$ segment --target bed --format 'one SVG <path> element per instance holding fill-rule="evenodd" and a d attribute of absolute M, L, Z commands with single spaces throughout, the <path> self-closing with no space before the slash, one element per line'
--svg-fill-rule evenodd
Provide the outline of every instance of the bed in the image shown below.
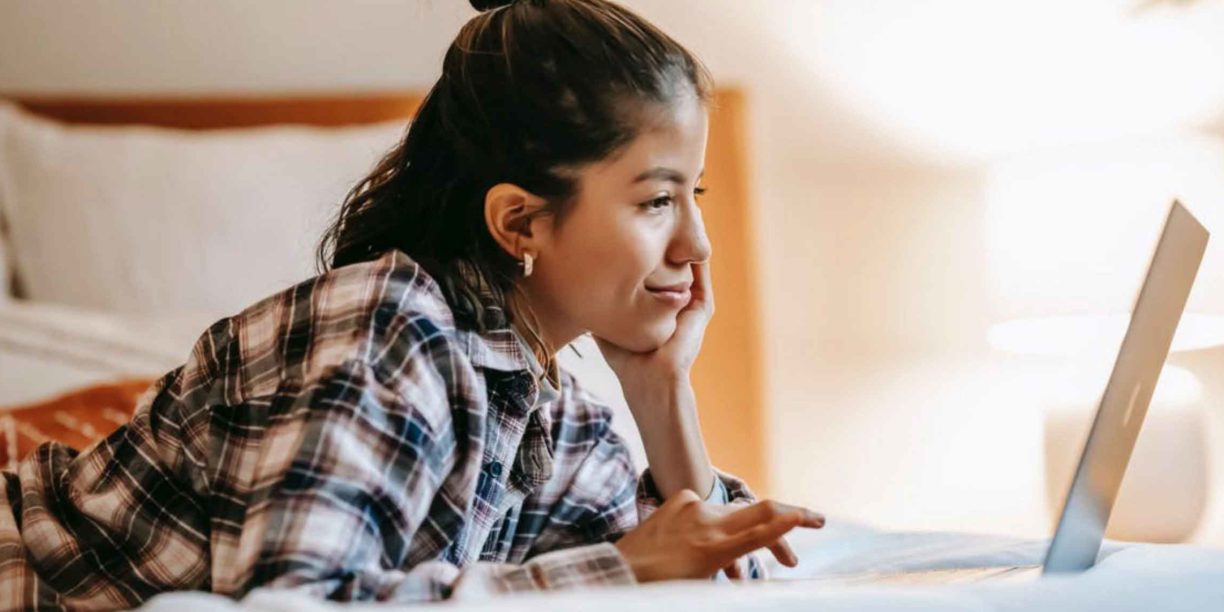
<path fill-rule="evenodd" d="M 132 376 L 155 376 L 183 362 L 195 338 L 209 323 L 276 289 L 309 276 L 313 242 L 331 210 L 351 184 L 397 139 L 420 98 L 419 91 L 352 95 L 187 99 L 16 99 L 0 109 L 0 215 L 0 314 L 0 407 L 30 402 L 90 383 Z M 764 585 L 686 582 L 583 593 L 553 593 L 451 605 L 457 610 L 690 608 L 812 610 L 1063 610 L 1095 608 L 1146 610 L 1224 610 L 1224 551 L 1192 546 L 1130 545 L 1108 542 L 1100 566 L 1083 575 L 1024 585 L 951 585 L 936 587 L 836 587 L 800 582 Z M 759 331 L 741 321 L 755 321 L 751 208 L 744 167 L 743 95 L 723 89 L 712 121 L 706 173 L 712 188 L 705 207 L 712 240 L 725 255 L 714 259 L 714 277 L 723 291 L 694 377 L 707 441 L 717 464 L 746 478 L 760 493 L 770 493 L 760 432 Z M 891 533 L 831 516 L 826 529 L 793 536 L 802 564 L 793 570 L 773 566 L 773 574 L 805 576 L 861 570 L 912 569 L 1038 562 L 1044 541 L 955 533 Z M 327 610 L 333 606 L 277 592 L 257 591 L 240 603 L 201 593 L 169 593 L 146 604 L 149 610 Z M 566 352 L 563 361 L 617 409 L 621 428 L 640 462 L 644 457 L 615 381 L 588 345 L 581 360 Z"/>

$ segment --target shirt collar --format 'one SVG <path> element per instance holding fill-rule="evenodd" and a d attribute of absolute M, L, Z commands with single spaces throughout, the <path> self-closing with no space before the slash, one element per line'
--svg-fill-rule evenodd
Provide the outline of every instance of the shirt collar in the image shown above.
<path fill-rule="evenodd" d="M 533 367 L 534 360 L 530 360 L 528 355 L 516 334 L 509 328 L 505 328 L 481 332 L 470 330 L 457 330 L 463 338 L 467 354 L 473 365 L 485 369 L 490 369 L 508 373 L 521 372 L 537 374 Z"/>
<path fill-rule="evenodd" d="M 474 366 L 508 373 L 524 373 L 533 383 L 535 399 L 531 401 L 533 406 L 553 401 L 560 396 L 559 383 L 559 372 L 555 363 L 551 372 L 546 372 L 520 334 L 510 327 L 481 333 L 470 330 L 459 330 L 469 359 Z"/>
<path fill-rule="evenodd" d="M 476 277 L 477 272 L 469 268 L 460 268 L 460 273 L 478 281 L 471 284 L 477 288 L 477 298 L 484 306 L 490 328 L 482 332 L 455 326 L 456 338 L 473 366 L 510 375 L 520 375 L 523 380 L 518 390 L 527 402 L 527 409 L 558 399 L 560 392 L 560 376 L 554 360 L 552 370 L 546 373 L 526 341 L 512 327 L 490 288 Z M 403 264 L 417 266 L 417 273 L 428 275 L 420 264 L 401 251 L 396 250 L 392 256 L 402 260 Z M 431 283 L 431 295 L 444 305 L 448 313 L 450 306 L 435 281 Z"/>
<path fill-rule="evenodd" d="M 518 332 L 513 331 L 520 345 L 520 351 L 527 357 L 533 377 L 538 381 L 539 393 L 534 404 L 538 405 L 550 402 L 560 397 L 560 393 L 557 387 L 559 383 L 559 375 L 554 359 L 552 371 L 546 372 L 527 343 Z"/>
<path fill-rule="evenodd" d="M 503 373 L 500 384 L 509 384 L 508 389 L 513 397 L 508 403 L 528 419 L 522 445 L 517 454 L 511 476 L 532 492 L 550 479 L 553 471 L 552 462 L 551 418 L 548 410 L 537 410 L 540 406 L 559 397 L 560 393 L 550 382 L 528 345 L 509 324 L 487 288 L 478 295 L 497 324 L 483 332 L 455 327 L 455 337 L 474 367 Z M 554 380 L 560 381 L 554 362 Z M 444 299 L 439 291 L 438 297 Z"/>

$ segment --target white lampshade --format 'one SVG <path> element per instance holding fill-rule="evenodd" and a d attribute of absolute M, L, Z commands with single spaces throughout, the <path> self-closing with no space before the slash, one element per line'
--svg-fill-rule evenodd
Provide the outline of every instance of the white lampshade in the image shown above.
<path fill-rule="evenodd" d="M 1160 542 L 1182 542 L 1191 537 L 1199 526 L 1207 505 L 1209 486 L 1207 415 L 1202 408 L 1203 385 L 1190 371 L 1166 365 L 1155 390 L 1150 408 L 1127 468 L 1105 535 L 1115 539 Z M 1100 392 L 1101 369 L 1094 373 L 1090 368 L 1073 377 L 1063 377 L 1051 390 L 1044 429 L 1046 501 L 1052 528 L 1060 514 L 1094 415 L 1093 407 Z"/>
<path fill-rule="evenodd" d="M 1062 366 L 1058 375 L 1043 381 L 1047 499 L 1052 519 L 1056 517 L 1126 328 L 1172 200 L 1179 200 L 1212 231 L 1224 227 L 1224 138 L 1193 134 L 1143 138 L 1027 153 L 993 164 L 988 175 L 985 245 L 996 320 L 989 333 L 991 348 L 1013 354 L 1036 355 Z M 1110 524 L 1108 536 L 1148 541 L 1184 541 L 1198 529 L 1206 507 L 1210 442 L 1204 431 L 1211 399 L 1192 373 L 1169 366 L 1162 374 L 1128 468 Z M 1224 233 L 1210 241 L 1170 351 L 1195 351 L 1224 344 Z"/>
<path fill-rule="evenodd" d="M 1118 312 L 1106 315 L 1069 315 L 1015 319 L 993 325 L 988 335 L 989 344 L 992 349 L 1015 355 L 1070 357 L 1099 364 L 1112 364 L 1112 357 L 1117 353 L 1130 321 L 1130 313 Z M 1224 316 L 1195 313 L 1182 315 L 1169 352 L 1192 351 L 1224 345 Z"/>
<path fill-rule="evenodd" d="M 1024 154 L 993 164 L 988 177 L 985 243 L 995 311 L 999 321 L 1056 315 L 1126 313 L 1132 307 L 1172 200 L 1178 199 L 1211 230 L 1224 226 L 1224 138 L 1201 134 L 1119 141 Z M 1186 311 L 1224 314 L 1224 238 L 1222 234 L 1210 242 Z"/>

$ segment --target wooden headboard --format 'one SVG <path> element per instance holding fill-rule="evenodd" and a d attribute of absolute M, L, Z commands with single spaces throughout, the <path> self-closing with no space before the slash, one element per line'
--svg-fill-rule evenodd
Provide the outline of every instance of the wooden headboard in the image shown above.
<path fill-rule="evenodd" d="M 389 92 L 355 95 L 320 95 L 304 97 L 110 98 L 42 98 L 20 97 L 15 100 L 31 112 L 70 123 L 115 125 L 128 124 L 151 125 L 184 129 L 209 129 L 257 126 L 288 123 L 321 126 L 339 126 L 371 123 L 411 117 L 423 98 L 424 93 L 406 92 Z"/>
<path fill-rule="evenodd" d="M 703 201 L 704 218 L 716 254 L 711 261 L 718 311 L 706 334 L 702 353 L 692 374 L 705 436 L 715 465 L 745 478 L 761 494 L 768 490 L 763 433 L 764 408 L 759 317 L 756 295 L 752 208 L 748 189 L 744 123 L 745 99 L 737 89 L 719 89 L 712 111 L 704 182 L 709 190 Z M 247 127 L 283 123 L 329 126 L 361 124 L 411 117 L 424 96 L 423 92 L 402 91 L 353 94 L 239 97 L 120 98 L 42 98 L 18 96 L 11 98 L 36 113 L 73 124 L 138 124 L 190 129 Z"/>

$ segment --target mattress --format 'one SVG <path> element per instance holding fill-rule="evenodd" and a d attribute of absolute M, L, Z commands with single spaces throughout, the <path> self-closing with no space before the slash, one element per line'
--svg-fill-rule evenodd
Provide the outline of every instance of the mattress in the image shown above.
<path fill-rule="evenodd" d="M 1224 550 L 1197 546 L 1137 544 L 1106 541 L 1097 566 L 1082 574 L 1044 578 L 1036 582 L 1019 584 L 1010 582 L 913 586 L 881 585 L 840 586 L 802 581 L 749 584 L 684 581 L 592 590 L 512 595 L 484 601 L 452 602 L 445 608 L 454 612 L 569 610 L 620 612 L 627 610 L 694 610 L 861 611 L 1014 611 L 1029 610 L 1050 612 L 1099 609 L 1130 611 L 1224 611 Z M 798 568 L 770 567 L 775 576 L 816 576 L 845 572 L 1039 563 L 1046 547 L 1046 540 L 945 532 L 890 532 L 831 517 L 825 529 L 793 534 L 790 541 L 801 559 Z M 197 593 L 167 593 L 153 598 L 141 609 L 168 612 L 182 610 L 318 612 L 341 609 L 416 610 L 414 606 L 390 604 L 342 604 L 317 601 L 286 591 L 262 589 L 237 602 L 216 595 Z"/>

